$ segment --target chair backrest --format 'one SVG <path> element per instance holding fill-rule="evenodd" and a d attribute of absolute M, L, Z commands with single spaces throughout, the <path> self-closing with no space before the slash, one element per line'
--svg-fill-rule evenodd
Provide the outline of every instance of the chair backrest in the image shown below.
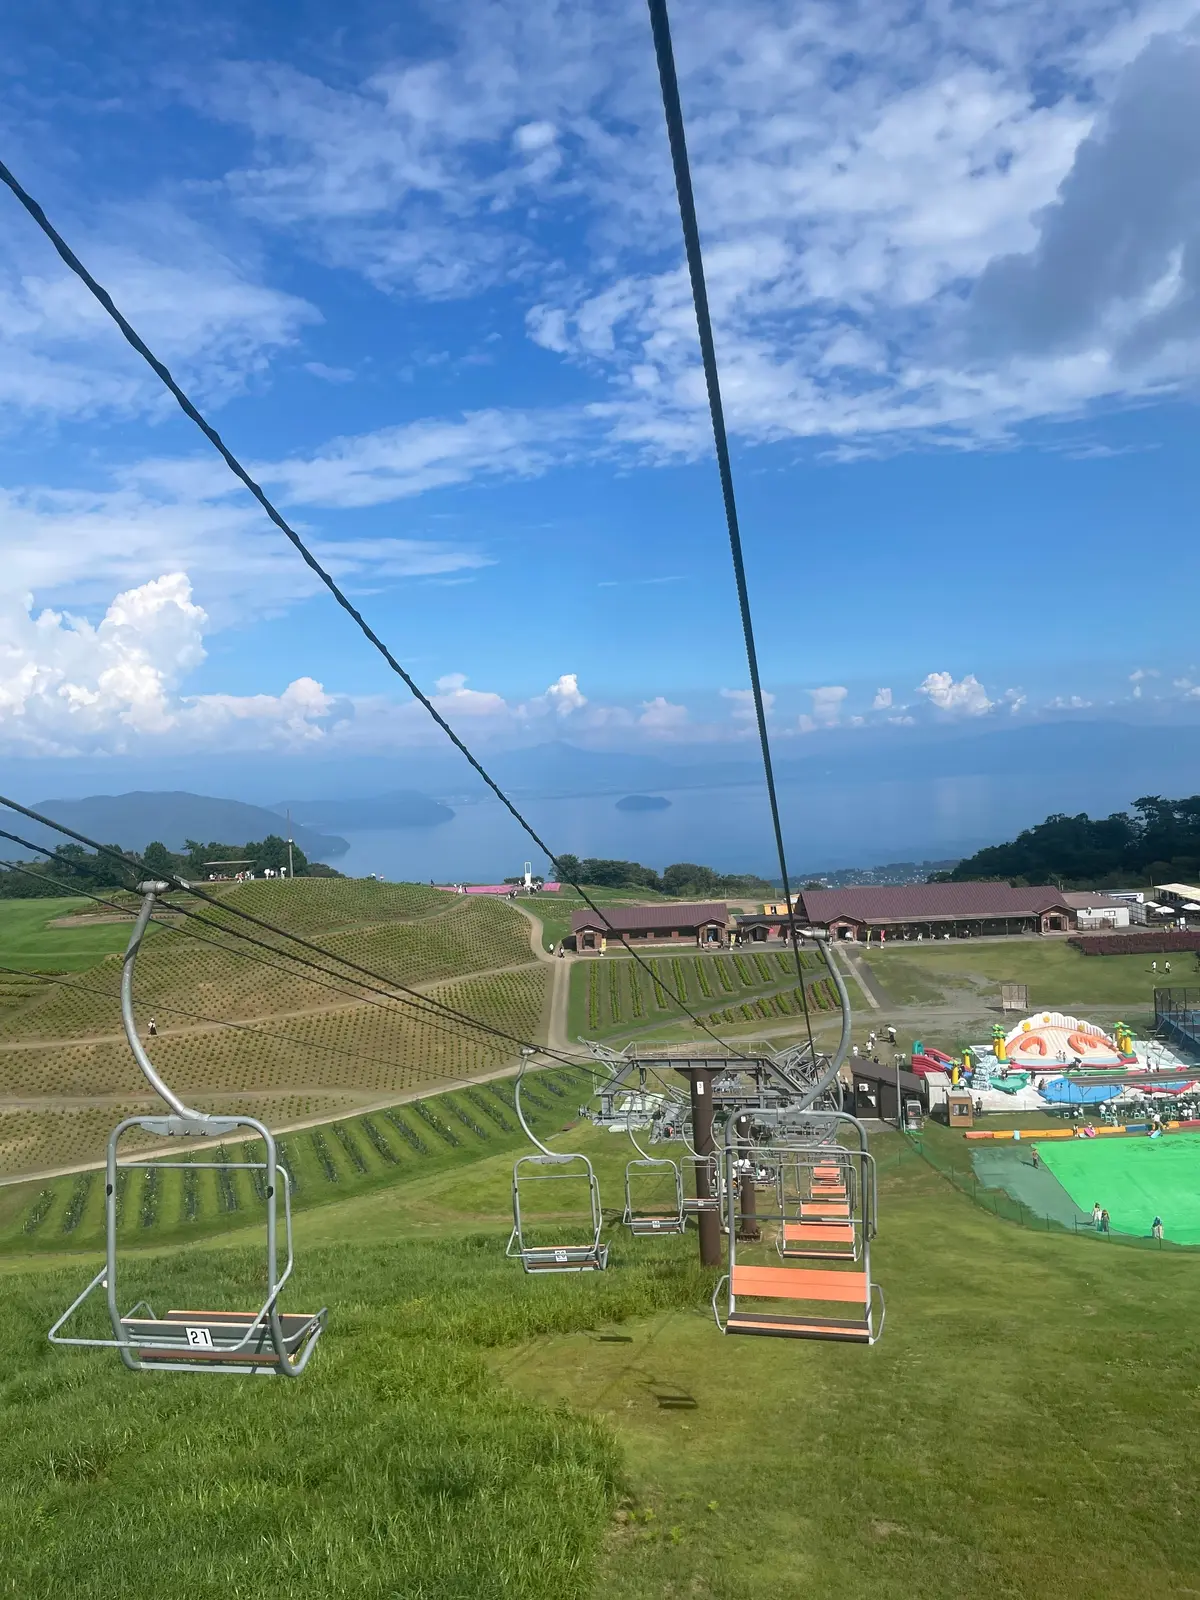
<path fill-rule="evenodd" d="M 868 1305 L 870 1292 L 868 1276 L 865 1272 L 777 1267 L 744 1266 L 734 1264 L 731 1275 L 731 1291 L 735 1297 L 765 1298 L 828 1302 L 841 1302 Z"/>

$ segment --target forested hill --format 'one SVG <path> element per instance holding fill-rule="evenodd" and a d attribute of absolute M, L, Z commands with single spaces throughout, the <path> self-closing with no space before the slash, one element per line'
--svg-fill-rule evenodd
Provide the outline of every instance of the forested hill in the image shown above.
<path fill-rule="evenodd" d="M 989 847 L 960 862 L 951 873 L 936 875 L 947 882 L 998 879 L 1028 883 L 1060 883 L 1065 887 L 1117 887 L 1175 880 L 1194 882 L 1200 872 L 1200 794 L 1176 801 L 1148 795 L 1134 801 L 1130 812 L 1117 812 L 1101 819 L 1055 813 L 1007 843 Z"/>

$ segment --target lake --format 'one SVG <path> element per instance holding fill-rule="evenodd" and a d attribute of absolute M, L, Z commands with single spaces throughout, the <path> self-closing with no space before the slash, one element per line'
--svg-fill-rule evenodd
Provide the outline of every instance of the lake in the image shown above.
<path fill-rule="evenodd" d="M 1007 838 L 1056 809 L 1082 809 L 1085 802 L 1074 793 L 1048 794 L 1044 783 L 1034 798 L 1027 788 L 989 775 L 914 780 L 782 785 L 779 792 L 790 871 L 798 874 L 853 865 L 955 857 Z M 694 861 L 726 873 L 756 873 L 771 879 L 778 876 L 765 791 L 760 785 L 709 789 L 659 790 L 672 802 L 669 809 L 637 812 L 617 809 L 618 794 L 521 801 L 521 809 L 553 850 L 589 856 L 636 860 L 660 870 L 671 862 Z M 542 872 L 548 865 L 500 803 L 491 799 L 457 805 L 454 820 L 434 827 L 346 833 L 351 849 L 330 863 L 349 875 L 377 874 L 394 880 L 493 882 L 519 873 L 526 859 Z"/>

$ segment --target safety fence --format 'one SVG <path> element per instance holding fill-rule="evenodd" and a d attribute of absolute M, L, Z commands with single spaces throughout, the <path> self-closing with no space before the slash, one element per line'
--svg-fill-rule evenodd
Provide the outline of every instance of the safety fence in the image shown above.
<path fill-rule="evenodd" d="M 905 1133 L 904 1138 L 906 1147 L 984 1211 L 1003 1221 L 1033 1231 L 1091 1237 L 1101 1242 L 1139 1249 L 1194 1253 L 1198 1247 L 1158 1238 L 1130 1234 L 1111 1229 L 1101 1231 L 1088 1220 L 1075 1218 L 1069 1220 L 1038 1211 L 1001 1188 L 981 1183 L 973 1168 L 969 1154 L 941 1141 L 921 1134 Z M 903 1161 L 905 1153 L 902 1146 L 899 1159 Z"/>

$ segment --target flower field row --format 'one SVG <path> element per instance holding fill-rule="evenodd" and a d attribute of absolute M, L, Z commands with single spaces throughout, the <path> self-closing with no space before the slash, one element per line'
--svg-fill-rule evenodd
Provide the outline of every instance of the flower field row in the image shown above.
<path fill-rule="evenodd" d="M 572 972 L 572 1032 L 599 1036 L 682 1015 L 676 997 L 693 1012 L 726 1022 L 790 1016 L 800 1011 L 799 992 L 795 985 L 795 959 L 791 951 L 754 951 L 746 949 L 732 952 L 646 955 L 649 976 L 630 958 L 610 955 L 578 964 Z M 807 984 L 811 1009 L 831 1009 L 838 1002 L 829 978 Z M 806 973 L 824 966 L 816 952 L 803 951 L 801 960 Z"/>
<path fill-rule="evenodd" d="M 408 1102 L 377 1112 L 290 1132 L 277 1140 L 278 1159 L 291 1178 L 294 1206 L 305 1207 L 451 1163 L 526 1145 L 512 1113 L 512 1080 Z M 262 1219 L 263 1174 L 246 1170 L 237 1163 L 262 1159 L 262 1141 L 230 1142 L 151 1169 L 127 1168 L 119 1172 L 119 1232 L 131 1244 L 177 1233 L 186 1235 Z M 44 1248 L 94 1248 L 103 1240 L 104 1175 L 89 1172 L 0 1191 L 0 1241 Z M 544 1132 L 561 1127 L 573 1114 L 587 1077 L 564 1069 L 546 1069 L 522 1089 L 526 1117 Z"/>
<path fill-rule="evenodd" d="M 222 922 L 215 935 L 200 928 L 203 938 L 219 937 L 222 948 L 190 936 L 189 927 L 154 930 L 139 958 L 136 991 L 138 1014 L 145 1021 L 154 1016 L 160 1027 L 188 1027 L 188 1012 L 237 1021 L 321 1007 L 336 1002 L 340 990 L 357 992 L 352 973 L 330 978 L 290 966 L 285 958 L 243 945 L 241 955 L 229 932 L 240 925 L 221 911 L 203 907 L 203 915 Z M 456 901 L 439 896 L 440 915 L 423 920 L 365 924 L 326 935 L 308 929 L 305 937 L 391 981 L 407 984 L 427 983 L 532 961 L 527 922 L 507 904 L 474 898 Z M 32 1004 L 0 1008 L 0 1039 L 73 1039 L 119 1031 L 120 959 L 112 956 L 91 970 L 83 989 L 44 985 L 44 997 Z M 294 885 L 250 884 L 237 887 L 285 894 L 307 883 L 297 879 Z M 286 942 L 242 924 L 242 928 L 286 951 Z M 311 880 L 327 890 L 339 888 L 337 880 Z M 340 911 L 344 925 L 350 905 L 357 903 L 352 895 Z M 381 889 L 407 889 L 415 886 L 375 885 Z"/>
<path fill-rule="evenodd" d="M 328 1095 L 346 1095 L 360 1104 L 446 1077 L 473 1077 L 513 1059 L 517 1046 L 465 1025 L 431 1020 L 404 1005 L 348 1004 L 324 1011 L 264 1022 L 262 1030 L 213 1029 L 158 1036 L 152 1054 L 169 1083 L 204 1109 L 223 1109 L 228 1096 L 251 1096 L 271 1105 L 273 1120 L 285 1120 L 276 1108 L 286 1100 L 311 1100 L 317 1113 L 329 1106 Z M 121 1097 L 120 1104 L 143 1105 L 145 1085 L 122 1038 L 0 1052 L 0 1095 L 17 1096 Z M 121 1105 L 111 1107 L 9 1114 L 0 1119 L 0 1158 L 8 1171 L 33 1171 L 98 1158 Z M 546 998 L 546 970 L 539 964 L 520 971 L 458 981 L 434 991 L 445 1003 L 518 1039 L 536 1038 Z"/>

